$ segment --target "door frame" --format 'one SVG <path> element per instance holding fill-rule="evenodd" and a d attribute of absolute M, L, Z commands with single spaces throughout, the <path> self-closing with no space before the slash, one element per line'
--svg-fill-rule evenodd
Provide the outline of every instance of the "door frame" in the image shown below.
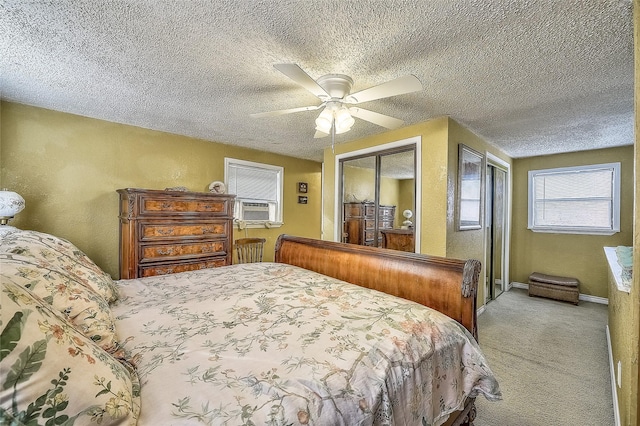
<path fill-rule="evenodd" d="M 510 270 L 510 248 L 511 226 L 512 204 L 512 182 L 511 165 L 505 161 L 487 151 L 485 152 L 486 158 L 486 166 L 492 166 L 502 170 L 506 173 L 506 191 L 504 195 L 505 199 L 505 218 L 504 235 L 503 282 L 503 291 L 508 291 L 512 287 L 509 274 Z M 487 235 L 488 229 L 484 226 L 484 259 L 487 259 L 487 252 L 490 248 L 487 244 Z M 487 265 L 485 265 L 483 284 L 485 285 L 488 271 Z M 490 213 L 486 210 L 490 207 L 485 204 L 485 215 Z"/>

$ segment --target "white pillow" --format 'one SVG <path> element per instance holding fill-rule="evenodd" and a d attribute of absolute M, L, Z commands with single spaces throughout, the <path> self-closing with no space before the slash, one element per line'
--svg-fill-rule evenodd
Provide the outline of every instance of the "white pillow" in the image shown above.
<path fill-rule="evenodd" d="M 13 253 L 32 257 L 46 261 L 74 276 L 77 281 L 90 288 L 103 297 L 110 303 L 117 300 L 117 289 L 110 275 L 99 268 L 88 256 L 69 241 L 49 234 L 27 230 L 18 230 L 0 235 L 0 253 Z"/>

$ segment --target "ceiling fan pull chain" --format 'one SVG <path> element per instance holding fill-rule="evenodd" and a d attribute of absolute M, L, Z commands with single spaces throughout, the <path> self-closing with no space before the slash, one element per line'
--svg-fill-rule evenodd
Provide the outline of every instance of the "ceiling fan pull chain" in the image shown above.
<path fill-rule="evenodd" d="M 335 155 L 334 144 L 335 146 L 335 120 L 333 120 L 332 123 L 331 133 L 332 137 L 332 142 L 331 146 L 332 150 L 332 154 Z"/>

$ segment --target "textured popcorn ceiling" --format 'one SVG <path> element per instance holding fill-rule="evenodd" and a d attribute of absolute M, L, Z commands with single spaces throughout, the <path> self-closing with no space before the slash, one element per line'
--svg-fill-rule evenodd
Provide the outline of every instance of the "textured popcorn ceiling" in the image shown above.
<path fill-rule="evenodd" d="M 424 85 L 424 91 L 360 104 L 365 108 L 402 119 L 409 125 L 447 114 L 514 158 L 633 144 L 633 59 L 631 0 L 371 0 L 261 0 L 172 1 L 164 0 L 3 0 L 0 4 L 0 78 L 2 99 L 101 119 L 319 161 L 331 138 L 313 139 L 316 111 L 259 119 L 248 117 L 251 113 L 318 104 L 317 98 L 273 68 L 274 63 L 297 63 L 314 78 L 330 73 L 345 73 L 354 79 L 354 92 L 406 74 L 415 74 Z M 357 119 L 351 131 L 336 137 L 336 144 L 382 132 L 386 129 Z"/>

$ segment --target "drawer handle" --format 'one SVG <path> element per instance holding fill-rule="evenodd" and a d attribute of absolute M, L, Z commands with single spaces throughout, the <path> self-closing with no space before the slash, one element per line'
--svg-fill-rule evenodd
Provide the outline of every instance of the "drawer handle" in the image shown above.
<path fill-rule="evenodd" d="M 204 209 L 207 210 L 212 210 L 214 209 L 214 205 L 210 204 L 207 204 L 203 205 Z"/>
<path fill-rule="evenodd" d="M 202 234 L 206 234 L 213 233 L 215 231 L 214 227 L 202 227 L 201 230 L 202 230 Z"/>
<path fill-rule="evenodd" d="M 156 270 L 159 274 L 170 274 L 174 273 L 174 268 L 160 268 Z"/>
<path fill-rule="evenodd" d="M 155 251 L 160 255 L 170 255 L 174 253 L 174 249 L 173 248 L 169 248 L 161 249 L 163 248 L 159 248 Z"/>
<path fill-rule="evenodd" d="M 213 245 L 209 245 L 207 246 L 203 246 L 201 250 L 201 253 L 210 253 L 215 251 L 215 246 Z"/>
<path fill-rule="evenodd" d="M 168 209 L 172 207 L 172 203 L 167 202 L 163 202 L 161 205 L 161 208 L 164 209 Z"/>
<path fill-rule="evenodd" d="M 158 234 L 163 235 L 173 235 L 174 231 L 174 228 L 168 228 L 166 229 L 158 229 Z"/>

